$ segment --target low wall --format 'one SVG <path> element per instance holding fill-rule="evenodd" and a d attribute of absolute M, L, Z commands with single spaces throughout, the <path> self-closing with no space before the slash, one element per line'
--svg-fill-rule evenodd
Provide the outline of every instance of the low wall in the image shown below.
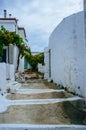
<path fill-rule="evenodd" d="M 44 65 L 38 63 L 38 72 L 44 73 Z"/>
<path fill-rule="evenodd" d="M 15 79 L 15 72 L 14 65 L 10 64 L 10 77 L 11 81 L 14 81 Z"/>
<path fill-rule="evenodd" d="M 14 73 L 14 65 L 2 63 L 0 63 L 0 93 L 2 94 L 3 93 L 4 94 L 6 92 L 7 86 L 8 83 L 14 81 L 15 80 Z"/>
<path fill-rule="evenodd" d="M 15 77 L 14 78 L 15 70 L 14 65 L 12 64 L 6 64 L 6 80 L 14 81 Z"/>
<path fill-rule="evenodd" d="M 18 71 L 21 72 L 25 71 L 24 70 L 24 58 L 20 58 Z"/>
<path fill-rule="evenodd" d="M 24 124 L 12 124 L 14 125 L 8 124 L 10 125 L 6 124 L 0 124 L 0 130 L 86 130 L 86 126 L 72 125 L 31 125 L 29 124 L 30 125 Z"/>
<path fill-rule="evenodd" d="M 5 93 L 6 89 L 6 64 L 4 63 L 0 63 L 0 91 L 1 89 L 0 93 Z"/>

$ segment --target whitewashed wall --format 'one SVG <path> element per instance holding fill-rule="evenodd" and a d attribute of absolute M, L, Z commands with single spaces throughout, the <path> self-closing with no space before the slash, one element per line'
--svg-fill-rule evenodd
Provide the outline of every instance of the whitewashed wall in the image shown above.
<path fill-rule="evenodd" d="M 24 70 L 24 58 L 22 58 L 20 57 L 19 67 L 18 71 L 23 72 Z"/>
<path fill-rule="evenodd" d="M 24 32 L 22 32 L 22 30 L 20 31 L 18 30 L 18 26 L 15 20 L 11 20 L 10 18 L 9 20 L 0 20 L 0 27 L 3 26 L 8 30 L 12 32 L 15 32 L 16 31 L 16 33 L 19 33 L 20 36 L 22 36 L 22 38 L 26 39 L 24 38 L 24 34 L 23 34 Z M 18 53 L 19 53 L 19 51 L 18 48 L 16 46 L 11 45 L 9 46 L 9 62 L 10 64 L 14 64 L 14 67 L 16 71 L 16 67 L 17 67 L 17 58 L 18 58 Z M 19 71 L 24 71 L 24 59 L 20 59 Z M 7 54 L 7 62 L 8 62 L 8 54 Z M 7 50 L 8 51 L 8 49 Z M 8 52 L 7 52 L 8 53 Z"/>
<path fill-rule="evenodd" d="M 24 70 L 24 58 L 20 58 L 19 69 L 20 72 L 23 72 Z M 24 30 L 25 32 L 24 28 L 20 28 L 22 29 L 18 30 L 19 35 L 23 38 L 24 42 L 26 38 L 25 34 Z"/>
<path fill-rule="evenodd" d="M 14 81 L 15 79 L 15 72 L 14 65 L 12 64 L 10 64 L 10 77 L 11 81 Z"/>
<path fill-rule="evenodd" d="M 44 73 L 44 65 L 41 65 L 43 64 L 38 63 L 38 72 Z"/>
<path fill-rule="evenodd" d="M 28 69 L 32 69 L 32 67 L 28 62 Z"/>
<path fill-rule="evenodd" d="M 86 97 L 85 95 L 86 87 L 86 50 L 84 38 L 84 13 L 82 12 L 75 14 L 68 17 L 64 19 L 63 20 L 55 29 L 52 33 L 49 40 L 49 48 L 51 51 L 51 79 L 58 84 L 60 84 L 67 88 L 71 91 L 78 93 L 78 94 L 83 96 Z M 48 64 L 46 61 L 47 67 L 48 65 Z M 47 61 L 49 59 L 45 60 Z M 48 76 L 47 78 L 49 78 Z M 48 72 L 48 69 L 47 70 Z"/>
<path fill-rule="evenodd" d="M 15 72 L 14 65 L 12 64 L 5 64 L 6 66 L 6 77 L 7 83 L 10 82 L 14 81 L 15 79 L 15 75 L 14 77 Z"/>
<path fill-rule="evenodd" d="M 47 46 L 44 51 L 44 58 L 45 68 L 44 73 L 45 71 L 44 75 L 44 78 L 47 79 L 49 79 L 49 48 Z"/>
<path fill-rule="evenodd" d="M 15 69 L 16 72 L 17 64 L 18 55 L 19 51 L 18 48 L 15 46 L 14 47 L 14 51 L 13 62 Z"/>
<path fill-rule="evenodd" d="M 24 28 L 22 28 L 18 30 L 19 35 L 23 38 L 24 41 L 26 38 L 24 30 Z"/>
<path fill-rule="evenodd" d="M 1 89 L 0 93 L 5 93 L 6 91 L 6 64 L 4 63 L 0 63 L 0 91 Z"/>
<path fill-rule="evenodd" d="M 0 63 L 0 91 L 1 89 L 0 93 L 2 94 L 3 93 L 4 94 L 6 92 L 8 83 L 14 81 L 15 77 L 14 76 L 14 65 L 4 63 Z"/>
<path fill-rule="evenodd" d="M 7 62 L 8 64 L 8 61 L 10 65 L 14 65 L 14 69 L 16 72 L 17 64 L 18 54 L 19 52 L 18 47 L 14 45 L 10 45 L 9 48 L 9 62 L 8 60 L 8 46 L 7 49 Z"/>
<path fill-rule="evenodd" d="M 15 71 L 16 71 L 17 65 L 18 55 L 19 51 L 17 46 L 13 46 L 13 53 L 12 51 L 13 57 L 13 62 Z M 18 71 L 23 72 L 24 70 L 24 58 L 21 59 L 20 57 L 19 67 Z M 10 52 L 10 54 L 11 54 L 11 53 Z"/>
<path fill-rule="evenodd" d="M 15 20 L 0 20 L 0 27 L 3 26 L 8 30 L 12 32 L 15 32 L 15 30 L 18 34 L 18 28 L 17 24 Z"/>

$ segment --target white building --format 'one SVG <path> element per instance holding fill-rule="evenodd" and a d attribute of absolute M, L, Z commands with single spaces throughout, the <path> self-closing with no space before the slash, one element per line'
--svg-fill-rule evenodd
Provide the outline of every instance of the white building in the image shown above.
<path fill-rule="evenodd" d="M 84 97 L 86 97 L 86 53 L 85 34 L 85 28 L 84 15 L 84 11 L 72 15 L 63 19 L 63 20 L 54 30 L 50 36 L 49 40 L 49 44 L 48 48 L 45 48 L 45 78 L 48 79 L 52 80 L 56 83 L 62 85 L 67 88 L 68 88 L 68 90 L 78 94 Z"/>
<path fill-rule="evenodd" d="M 12 81 L 10 82 L 14 81 L 14 76 L 17 66 L 17 62 L 19 50 L 18 49 L 15 45 L 11 45 L 8 47 L 4 47 L 4 53 L 2 58 L 2 62 L 0 64 L 0 78 L 1 76 L 0 80 L 1 84 L 0 85 L 0 89 L 2 89 L 3 93 L 6 91 L 6 87 L 7 81 Z M 18 27 L 18 20 L 15 18 L 11 18 L 11 14 L 9 18 L 7 17 L 7 13 L 5 9 L 4 11 L 4 18 L 0 18 L 0 27 L 3 26 L 7 29 L 6 30 L 10 31 L 11 32 L 15 32 L 20 35 L 23 39 L 25 42 L 26 37 L 25 30 L 26 29 Z M 24 58 L 21 59 L 20 57 L 19 70 L 21 72 L 25 71 L 24 70 Z M 1 69 L 2 67 L 2 71 Z M 3 72 L 4 70 L 4 74 Z"/>

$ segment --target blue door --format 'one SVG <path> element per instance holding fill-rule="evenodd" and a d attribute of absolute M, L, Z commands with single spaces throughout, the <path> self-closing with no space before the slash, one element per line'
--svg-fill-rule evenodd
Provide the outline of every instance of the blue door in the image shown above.
<path fill-rule="evenodd" d="M 2 62 L 5 62 L 6 64 L 6 49 L 3 50 Z"/>

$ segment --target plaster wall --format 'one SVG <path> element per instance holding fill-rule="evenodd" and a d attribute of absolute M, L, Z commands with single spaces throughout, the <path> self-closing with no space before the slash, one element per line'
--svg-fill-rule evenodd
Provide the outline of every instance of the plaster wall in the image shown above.
<path fill-rule="evenodd" d="M 5 93 L 6 91 L 6 64 L 4 63 L 0 63 L 0 91 L 1 89 L 0 93 Z"/>
<path fill-rule="evenodd" d="M 13 64 L 14 65 L 14 69 L 16 72 L 17 65 L 18 55 L 19 51 L 17 46 L 13 45 L 15 46 L 11 45 L 9 48 L 9 54 L 10 64 Z M 22 72 L 24 71 L 24 58 L 22 58 L 20 57 L 19 67 L 19 71 Z"/>
<path fill-rule="evenodd" d="M 3 26 L 9 31 L 11 32 L 15 32 L 15 30 L 18 34 L 18 30 L 17 23 L 16 24 L 15 20 L 0 20 L 0 27 Z"/>
<path fill-rule="evenodd" d="M 22 59 L 20 56 L 19 68 L 18 70 L 21 72 L 25 71 L 24 70 L 24 56 Z"/>
<path fill-rule="evenodd" d="M 49 79 L 49 48 L 47 46 L 44 51 L 44 62 L 45 64 L 44 73 L 45 71 L 44 76 L 45 79 Z"/>
<path fill-rule="evenodd" d="M 79 12 L 79 13 L 72 15 L 64 19 L 63 20 L 55 29 L 52 33 L 49 39 L 49 50 L 51 50 L 51 78 L 55 83 L 63 85 L 63 86 L 68 88 L 69 90 L 74 92 L 84 97 L 86 97 L 85 95 L 86 85 L 86 72 L 85 74 L 86 68 L 86 55 L 85 38 L 85 34 L 84 27 L 85 29 L 84 22 L 84 12 Z M 46 57 L 45 55 L 46 69 L 47 67 L 46 72 L 49 72 L 48 65 L 49 67 L 47 60 L 48 62 L 48 56 Z M 49 78 L 48 74 L 46 75 L 46 73 L 45 73 L 45 77 Z M 45 53 L 46 55 L 46 50 Z"/>
<path fill-rule="evenodd" d="M 25 38 L 24 30 L 22 29 L 20 30 L 18 30 L 20 36 L 25 40 L 26 36 Z"/>
<path fill-rule="evenodd" d="M 24 70 L 24 58 L 20 58 L 19 69 L 20 72 L 23 72 Z M 17 31 L 20 31 L 18 32 L 19 34 L 23 39 L 25 42 L 26 36 L 25 38 L 24 30 L 22 29 Z"/>
<path fill-rule="evenodd" d="M 44 73 L 44 65 L 41 65 L 43 64 L 38 63 L 38 72 Z"/>
<path fill-rule="evenodd" d="M 14 65 L 12 64 L 6 64 L 6 76 L 7 84 L 10 80 L 10 82 L 15 80 L 15 75 L 14 77 L 15 72 Z"/>
<path fill-rule="evenodd" d="M 17 67 L 17 63 L 18 55 L 19 51 L 17 46 L 14 46 L 14 52 L 13 61 L 15 72 Z"/>

